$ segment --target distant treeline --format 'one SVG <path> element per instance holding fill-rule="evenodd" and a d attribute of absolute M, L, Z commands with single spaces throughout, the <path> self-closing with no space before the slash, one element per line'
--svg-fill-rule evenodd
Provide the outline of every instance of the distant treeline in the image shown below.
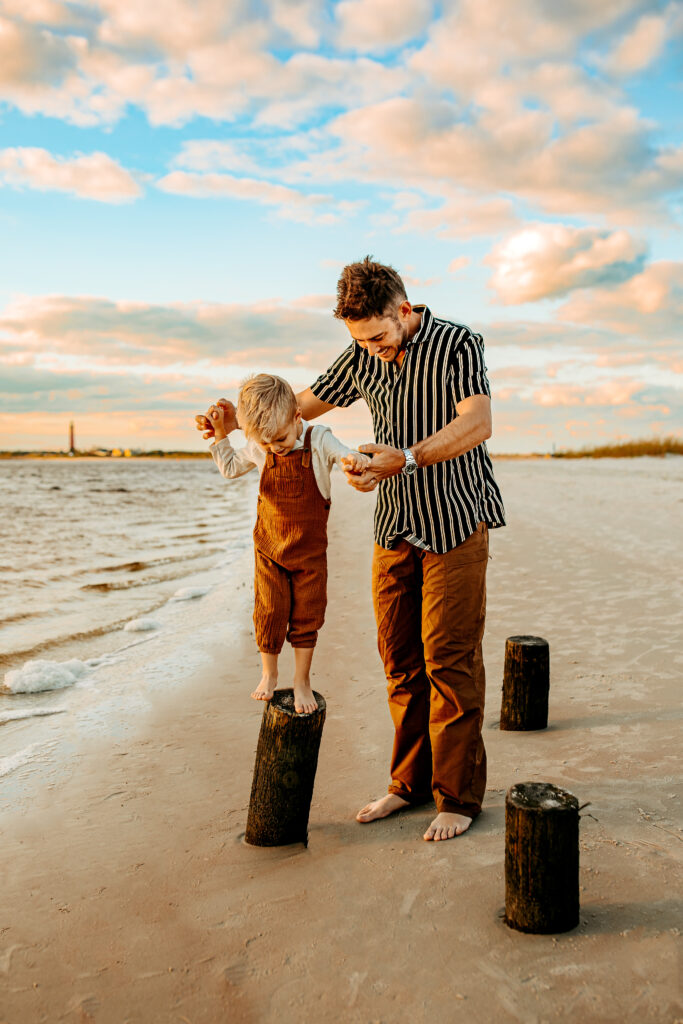
<path fill-rule="evenodd" d="M 681 439 L 671 436 L 664 438 L 654 438 L 629 441 L 578 450 L 561 451 L 553 453 L 554 458 L 588 458 L 658 456 L 663 456 L 669 454 L 683 455 L 683 443 Z"/>
<path fill-rule="evenodd" d="M 50 459 L 59 458 L 63 459 L 86 458 L 114 459 L 118 461 L 124 461 L 128 459 L 143 458 L 204 459 L 212 457 L 209 451 L 173 451 L 151 450 L 147 451 L 114 454 L 110 452 L 78 451 L 71 453 L 61 451 L 0 451 L 0 459 L 21 458 L 43 458 Z"/>

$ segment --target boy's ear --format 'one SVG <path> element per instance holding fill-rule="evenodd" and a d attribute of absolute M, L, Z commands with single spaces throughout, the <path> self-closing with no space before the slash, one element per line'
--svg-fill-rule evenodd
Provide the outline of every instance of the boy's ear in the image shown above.
<path fill-rule="evenodd" d="M 297 407 L 295 417 L 295 419 L 298 423 L 302 418 L 301 408 Z"/>

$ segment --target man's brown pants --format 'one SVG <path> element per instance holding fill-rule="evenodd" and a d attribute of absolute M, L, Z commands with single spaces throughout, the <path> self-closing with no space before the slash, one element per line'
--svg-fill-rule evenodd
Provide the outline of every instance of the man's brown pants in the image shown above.
<path fill-rule="evenodd" d="M 488 528 L 483 522 L 465 542 L 444 555 L 423 551 L 403 540 L 392 551 L 375 546 L 373 565 L 373 594 L 378 632 L 378 645 L 388 682 L 389 706 L 395 728 L 389 791 L 412 803 L 425 802 L 432 792 L 438 811 L 457 812 L 474 818 L 480 811 L 486 784 L 486 756 L 482 735 L 485 683 L 482 647 L 485 619 Z"/>

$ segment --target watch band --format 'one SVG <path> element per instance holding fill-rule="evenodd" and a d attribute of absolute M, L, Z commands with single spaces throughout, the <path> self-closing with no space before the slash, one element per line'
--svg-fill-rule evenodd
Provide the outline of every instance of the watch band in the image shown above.
<path fill-rule="evenodd" d="M 410 448 L 404 448 L 402 450 L 405 460 L 405 464 L 401 471 L 406 475 L 412 475 L 418 468 L 417 462 Z"/>

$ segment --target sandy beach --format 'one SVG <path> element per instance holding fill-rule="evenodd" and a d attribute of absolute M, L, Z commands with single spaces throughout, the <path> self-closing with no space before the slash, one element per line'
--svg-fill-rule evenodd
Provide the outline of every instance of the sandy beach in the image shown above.
<path fill-rule="evenodd" d="M 0 779 L 14 795 L 1 803 L 3 901 L 0 913 L 0 1022 L 12 1024 L 64 1021 L 105 1024 L 217 1024 L 221 1022 L 337 1022 L 399 1024 L 437 1019 L 462 1022 L 647 1021 L 672 1023 L 683 1018 L 678 986 L 680 955 L 680 792 L 681 558 L 677 540 L 683 460 L 496 461 L 509 527 L 492 533 L 486 639 L 488 787 L 483 813 L 466 835 L 446 843 L 426 843 L 420 838 L 434 811 L 423 807 L 365 827 L 353 820 L 358 807 L 385 790 L 392 733 L 371 605 L 372 501 L 335 478 L 330 535 L 330 604 L 314 667 L 314 685 L 329 703 L 306 848 L 254 849 L 242 843 L 261 708 L 247 696 L 259 673 L 248 605 L 249 559 L 226 587 L 203 598 L 203 661 L 169 692 L 158 686 L 132 726 L 123 709 L 112 713 L 110 728 L 95 736 L 70 735 L 54 752 L 50 773 Z M 581 924 L 575 931 L 559 936 L 530 936 L 510 931 L 503 922 L 504 791 L 516 781 L 546 780 L 570 789 L 586 806 L 581 817 Z M 533 633 L 548 639 L 551 653 L 550 726 L 543 733 L 503 733 L 497 728 L 505 637 Z M 220 628 L 229 610 L 231 631 Z"/>

